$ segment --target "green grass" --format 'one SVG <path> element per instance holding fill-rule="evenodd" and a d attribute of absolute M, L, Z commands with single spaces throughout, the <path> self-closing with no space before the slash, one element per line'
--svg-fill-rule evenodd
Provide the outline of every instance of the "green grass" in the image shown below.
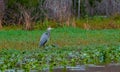
<path fill-rule="evenodd" d="M 66 46 L 70 47 L 73 46 L 73 47 L 75 46 L 80 47 L 84 46 L 85 47 L 91 45 L 97 46 L 104 45 L 119 45 L 120 41 L 119 35 L 120 37 L 120 31 L 119 29 L 115 30 L 109 29 L 110 30 L 105 29 L 107 30 L 83 30 L 83 29 L 68 27 L 70 28 L 64 27 L 62 28 L 57 28 L 53 30 L 52 29 L 50 41 L 47 43 L 48 45 L 51 44 L 56 44 L 60 46 L 60 47 L 64 47 Z M 1 46 L 0 44 L 0 49 L 7 48 L 21 49 L 23 50 L 28 48 L 31 49 L 38 48 L 39 40 L 42 33 L 46 31 L 44 30 L 35 30 L 31 31 L 17 30 L 3 30 L 1 31 L 0 32 L 0 42 Z"/>
<path fill-rule="evenodd" d="M 51 37 L 49 41 L 47 43 L 45 48 L 38 48 L 39 42 L 40 37 L 43 32 L 45 32 L 45 30 L 35 30 L 31 31 L 17 30 L 1 30 L 0 33 L 0 62 L 4 62 L 2 63 L 0 63 L 0 66 L 2 70 L 10 68 L 22 68 L 27 70 L 32 69 L 43 69 L 47 67 L 61 66 L 65 66 L 70 65 L 68 66 L 73 66 L 77 64 L 102 64 L 114 62 L 120 62 L 120 30 L 118 29 L 113 29 L 95 30 L 85 30 L 77 28 L 68 27 L 64 27 L 62 28 L 55 28 L 55 29 L 51 31 Z M 57 47 L 53 47 L 52 45 L 57 45 Z M 21 64 L 19 66 L 15 65 L 17 64 Z"/>

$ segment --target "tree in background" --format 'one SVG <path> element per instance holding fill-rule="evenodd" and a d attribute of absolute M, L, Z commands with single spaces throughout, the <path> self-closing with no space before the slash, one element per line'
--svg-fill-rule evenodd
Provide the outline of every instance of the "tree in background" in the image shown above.
<path fill-rule="evenodd" d="M 71 21 L 71 18 L 74 17 L 74 19 L 77 18 L 86 17 L 91 16 L 89 17 L 96 16 L 109 16 L 113 15 L 117 13 L 119 14 L 120 12 L 120 0 L 4 0 L 5 2 L 6 6 L 5 11 L 5 15 L 4 12 L 4 2 L 2 2 L 3 0 L 0 0 L 0 9 L 1 13 L 0 22 L 0 27 L 2 27 L 1 21 L 4 13 L 4 19 L 3 17 L 4 23 L 4 25 L 16 25 L 20 24 L 24 26 L 24 29 L 28 30 L 33 29 L 34 24 L 39 21 L 39 22 L 43 21 L 42 22 L 47 18 L 47 19 L 51 19 L 60 22 L 65 22 L 69 24 L 69 21 Z"/>
<path fill-rule="evenodd" d="M 72 0 L 45 0 L 44 7 L 46 11 L 46 17 L 47 17 L 54 20 L 59 21 L 59 22 L 69 20 L 70 17 L 71 19 L 72 11 Z"/>
<path fill-rule="evenodd" d="M 102 16 L 100 15 L 104 16 L 102 15 L 106 16 L 110 16 L 113 15 L 117 13 L 120 13 L 120 0 L 73 0 L 73 5 L 74 13 L 79 19 L 79 17 L 83 17 L 87 15 L 90 16 L 96 16 L 94 15 Z"/>
<path fill-rule="evenodd" d="M 33 29 L 33 25 L 35 21 L 36 23 L 38 20 L 42 20 L 43 14 L 43 9 L 42 11 L 43 7 L 42 9 L 43 0 L 31 0 L 33 1 L 29 0 L 6 0 L 6 10 L 4 20 L 6 21 L 4 23 L 7 25 L 12 25 L 10 24 L 14 25 L 12 24 L 17 25 L 15 24 L 19 25 L 20 24 L 24 26 L 24 29 L 29 30 Z"/>

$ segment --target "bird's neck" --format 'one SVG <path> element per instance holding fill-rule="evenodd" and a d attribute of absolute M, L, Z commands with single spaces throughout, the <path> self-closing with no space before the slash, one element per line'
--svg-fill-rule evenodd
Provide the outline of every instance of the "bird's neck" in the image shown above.
<path fill-rule="evenodd" d="M 47 30 L 47 34 L 50 35 L 50 30 Z"/>
<path fill-rule="evenodd" d="M 47 30 L 48 33 L 50 33 L 50 30 Z"/>

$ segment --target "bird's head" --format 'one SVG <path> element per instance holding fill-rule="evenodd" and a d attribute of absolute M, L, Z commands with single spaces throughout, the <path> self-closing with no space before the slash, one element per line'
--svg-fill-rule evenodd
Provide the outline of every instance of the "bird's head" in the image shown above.
<path fill-rule="evenodd" d="M 48 27 L 47 30 L 49 31 L 53 29 L 54 28 Z"/>

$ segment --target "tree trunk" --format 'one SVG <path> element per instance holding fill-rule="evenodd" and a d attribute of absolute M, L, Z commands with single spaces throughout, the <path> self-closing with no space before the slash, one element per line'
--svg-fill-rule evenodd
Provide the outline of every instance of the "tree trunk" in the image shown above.
<path fill-rule="evenodd" d="M 0 19 L 0 29 L 2 29 L 2 21 Z"/>
<path fill-rule="evenodd" d="M 85 0 L 85 10 L 87 15 L 89 15 L 90 12 L 89 8 L 90 10 L 90 6 L 88 0 Z"/>
<path fill-rule="evenodd" d="M 78 0 L 78 18 L 80 18 L 80 6 L 81 0 Z"/>
<path fill-rule="evenodd" d="M 77 6 L 77 0 L 73 0 L 73 4 L 74 12 L 75 16 L 76 14 L 77 8 L 76 10 Z"/>
<path fill-rule="evenodd" d="M 2 27 L 2 21 L 4 13 L 5 6 L 4 5 L 4 0 L 0 0 L 0 30 Z"/>
<path fill-rule="evenodd" d="M 105 11 L 107 16 L 109 16 L 108 7 L 108 1 L 106 0 L 105 3 L 105 8 L 106 6 Z"/>

